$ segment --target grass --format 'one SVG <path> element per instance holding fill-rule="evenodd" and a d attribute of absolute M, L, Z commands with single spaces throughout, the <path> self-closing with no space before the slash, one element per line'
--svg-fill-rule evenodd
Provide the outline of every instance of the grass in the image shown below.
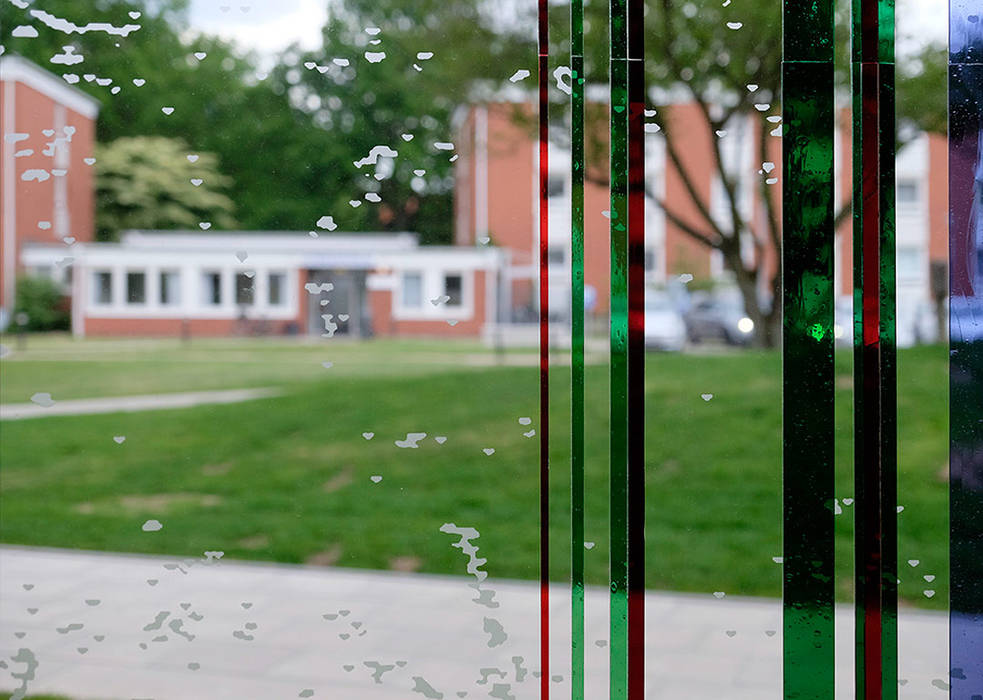
<path fill-rule="evenodd" d="M 257 402 L 145 413 L 50 418 L 2 423 L 0 538 L 7 543 L 198 556 L 205 550 L 223 550 L 228 557 L 376 568 L 408 568 L 437 573 L 464 573 L 465 560 L 439 528 L 445 521 L 478 528 L 480 552 L 492 577 L 536 578 L 538 549 L 538 439 L 524 437 L 518 417 L 537 417 L 537 370 L 531 367 L 483 366 L 478 346 L 393 344 L 287 346 L 242 341 L 178 348 L 90 348 L 55 343 L 3 360 L 4 397 L 50 391 L 54 398 L 152 391 L 278 384 L 287 390 L 282 397 Z M 781 509 L 780 362 L 777 353 L 752 352 L 728 355 L 651 355 L 647 367 L 647 585 L 660 589 L 768 596 L 780 595 Z M 920 559 L 918 570 L 903 565 L 901 593 L 908 604 L 940 609 L 947 599 L 946 514 L 946 354 L 942 348 L 919 348 L 900 355 L 901 560 Z M 607 369 L 601 365 L 588 367 L 587 538 L 597 545 L 587 553 L 589 581 L 605 583 L 607 555 Z M 568 370 L 553 372 L 552 464 L 553 578 L 568 575 Z M 850 357 L 842 356 L 837 371 L 837 497 L 852 496 Z M 837 518 L 838 594 L 845 600 L 851 593 L 851 508 Z M 418 449 L 400 449 L 393 444 L 409 432 L 428 432 Z M 922 574 L 935 574 L 935 598 L 925 599 Z M 159 532 L 142 532 L 141 524 L 152 517 L 165 524 Z M 336 361 L 329 371 L 319 366 L 322 359 Z"/>
<path fill-rule="evenodd" d="M 48 391 L 57 399 L 66 399 L 265 386 L 295 386 L 317 381 L 326 374 L 321 362 L 333 362 L 332 373 L 346 376 L 432 374 L 444 371 L 449 366 L 480 366 L 494 363 L 497 358 L 478 342 L 401 341 L 379 340 L 358 343 L 339 338 L 328 343 L 301 338 L 290 341 L 277 338 L 244 338 L 194 339 L 187 346 L 176 339 L 103 339 L 72 341 L 64 336 L 49 337 L 41 334 L 28 337 L 25 350 L 19 350 L 16 337 L 0 337 L 0 342 L 12 351 L 3 361 L 0 403 L 26 402 L 37 391 Z M 503 358 L 512 363 L 535 359 L 535 351 L 509 351 Z"/>

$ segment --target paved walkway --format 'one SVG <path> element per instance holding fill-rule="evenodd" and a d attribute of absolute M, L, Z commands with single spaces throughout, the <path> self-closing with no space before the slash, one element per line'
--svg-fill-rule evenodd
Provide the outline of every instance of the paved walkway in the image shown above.
<path fill-rule="evenodd" d="M 258 388 L 217 391 L 208 391 L 66 400 L 61 401 L 46 394 L 36 394 L 37 401 L 32 403 L 0 404 L 0 420 L 14 420 L 55 416 L 132 412 L 192 407 L 200 405 L 236 403 L 279 395 L 281 391 L 274 388 Z"/>
<path fill-rule="evenodd" d="M 384 700 L 395 698 L 538 698 L 538 592 L 534 583 L 486 580 L 476 592 L 474 578 L 228 562 L 211 552 L 196 560 L 10 547 L 0 548 L 0 659 L 0 689 L 14 690 L 33 659 L 38 662 L 27 690 L 65 694 L 73 698 L 152 698 L 164 700 L 314 697 Z M 780 700 L 781 667 L 780 603 L 776 600 L 651 593 L 647 594 L 647 697 L 677 700 Z M 940 689 L 947 668 L 946 617 L 939 614 L 903 612 L 901 623 L 901 699 L 947 698 Z M 587 698 L 607 698 L 607 610 L 604 589 L 588 590 Z M 556 698 L 569 697 L 569 596 L 560 587 L 553 590 L 553 651 L 551 670 Z M 851 697 L 852 660 L 847 643 L 851 636 L 851 609 L 837 611 L 839 699 Z"/>

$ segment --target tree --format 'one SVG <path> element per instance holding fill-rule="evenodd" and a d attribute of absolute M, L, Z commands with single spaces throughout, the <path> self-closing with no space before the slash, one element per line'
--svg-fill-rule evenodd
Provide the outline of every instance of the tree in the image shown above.
<path fill-rule="evenodd" d="M 187 0 L 99 0 L 82 4 L 75 0 L 44 0 L 44 11 L 79 25 L 102 21 L 120 27 L 129 24 L 141 27 L 121 37 L 98 31 L 68 34 L 48 26 L 29 13 L 34 6 L 21 9 L 5 1 L 0 4 L 0 41 L 7 51 L 17 53 L 58 74 L 90 75 L 112 79 L 108 86 L 82 79 L 74 84 L 103 103 L 97 126 L 97 140 L 108 143 L 122 137 L 159 136 L 184 139 L 192 152 L 214 152 L 220 171 L 231 178 L 227 191 L 235 203 L 240 224 L 249 229 L 301 229 L 311 227 L 319 215 L 330 179 L 320 180 L 312 163 L 321 163 L 324 153 L 331 153 L 333 136 L 313 125 L 308 117 L 294 109 L 272 81 L 262 80 L 255 58 L 222 40 L 191 31 L 187 19 Z M 83 61 L 73 65 L 51 63 L 54 56 L 65 53 L 64 45 Z M 37 37 L 12 37 L 11 31 L 24 23 L 37 29 Z M 340 155 L 323 169 L 339 168 L 342 161 Z"/>
<path fill-rule="evenodd" d="M 506 66 L 530 63 L 534 43 L 499 25 L 493 5 L 483 1 L 338 0 L 323 31 L 324 45 L 318 52 L 286 51 L 266 78 L 254 58 L 221 40 L 192 32 L 187 23 L 187 0 L 44 0 L 45 11 L 78 24 L 103 21 L 118 26 L 138 23 L 141 28 L 122 37 L 100 32 L 66 34 L 46 26 L 26 10 L 0 0 L 0 44 L 57 73 L 90 74 L 113 79 L 109 86 L 81 80 L 76 85 L 103 102 L 97 133 L 100 142 L 144 134 L 183 138 L 192 150 L 216 153 L 221 171 L 233 179 L 228 188 L 242 226 L 251 229 L 309 229 L 323 214 L 331 214 L 345 230 L 399 229 L 419 232 L 424 242 L 450 242 L 452 215 L 452 153 L 434 148 L 434 142 L 450 142 L 453 110 L 474 95 L 473 88 L 492 78 L 500 85 Z M 372 177 L 384 171 L 352 165 L 383 142 L 401 153 L 380 182 Z M 50 63 L 66 44 L 84 62 L 71 66 Z M 36 27 L 37 38 L 11 37 L 11 30 L 22 23 Z M 379 39 L 387 58 L 374 64 L 364 56 Z M 369 191 L 380 195 L 378 204 L 363 199 Z M 331 61 L 335 57 L 351 61 L 344 69 Z M 382 32 L 375 38 L 364 30 L 377 25 Z M 416 58 L 423 51 L 433 51 L 433 59 Z M 401 134 L 413 134 L 414 142 L 402 141 Z M 305 64 L 327 68 L 324 73 Z M 356 209 L 348 201 L 363 201 Z"/>
<path fill-rule="evenodd" d="M 491 95 L 518 66 L 529 65 L 535 51 L 530 36 L 498 21 L 494 5 L 480 0 L 347 0 L 332 5 L 332 14 L 322 31 L 322 48 L 312 52 L 288 51 L 270 78 L 298 110 L 331 137 L 331 144 L 307 157 L 320 180 L 329 183 L 324 203 L 341 227 L 351 229 L 375 228 L 419 231 L 423 242 L 449 242 L 451 238 L 454 152 L 435 145 L 452 142 L 454 110 L 472 100 Z M 381 157 L 376 164 L 354 165 L 381 145 L 399 154 L 395 157 Z"/>
<path fill-rule="evenodd" d="M 127 229 L 162 229 L 210 227 L 225 228 L 234 226 L 233 203 L 222 191 L 229 183 L 230 179 L 218 172 L 218 158 L 212 153 L 193 153 L 182 140 L 162 137 L 124 137 L 96 148 L 97 237 L 101 240 L 117 240 L 120 231 Z"/>
<path fill-rule="evenodd" d="M 695 3 L 670 0 L 655 0 L 648 4 L 646 19 L 646 89 L 656 113 L 650 120 L 659 125 L 670 166 L 681 176 L 689 203 L 700 213 L 698 225 L 680 215 L 677 202 L 666 202 L 650 189 L 647 194 L 682 232 L 703 246 L 719 251 L 742 294 L 746 312 L 758 328 L 757 343 L 767 346 L 777 346 L 781 333 L 781 270 L 778 264 L 771 273 L 766 261 L 781 249 L 781 224 L 778 206 L 779 191 L 768 184 L 768 174 L 758 178 L 756 195 L 767 211 L 763 221 L 747 221 L 741 213 L 738 174 L 727 169 L 720 145 L 731 119 L 751 119 L 759 146 L 758 163 L 774 160 L 775 139 L 771 135 L 776 125 L 767 119 L 780 113 L 782 41 L 781 3 L 772 0 L 750 3 Z M 945 129 L 945 53 L 941 47 L 931 47 L 899 63 L 898 106 L 902 137 L 914 128 L 936 131 Z M 715 215 L 695 185 L 695 173 L 687 170 L 684 154 L 688 146 L 672 127 L 672 103 L 680 99 L 691 100 L 699 108 L 713 151 L 714 174 L 723 187 L 726 216 Z M 844 106 L 849 105 L 849 4 L 841 2 L 837 14 L 837 92 Z M 587 81 L 604 84 L 607 80 L 607 34 L 595 31 L 587 33 Z M 589 3 L 585 9 L 590 26 L 605 27 L 605 4 Z M 848 219 L 851 207 L 848 202 L 836 215 L 837 226 Z M 606 182 L 606 172 L 589 168 L 588 177 Z M 751 240 L 755 253 L 749 262 L 741 242 Z M 758 291 L 764 281 L 772 299 L 762 299 Z M 562 42 L 565 32 L 561 24 L 553 34 Z M 587 131 L 604 134 L 603 124 Z"/>

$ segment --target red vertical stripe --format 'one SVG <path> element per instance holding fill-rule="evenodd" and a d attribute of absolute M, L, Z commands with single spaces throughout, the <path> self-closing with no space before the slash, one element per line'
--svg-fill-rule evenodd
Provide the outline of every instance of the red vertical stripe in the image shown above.
<path fill-rule="evenodd" d="M 629 700 L 645 700 L 645 368 L 644 322 L 645 256 L 645 143 L 644 0 L 627 0 L 627 90 L 628 106 L 627 143 L 628 279 L 628 489 L 628 631 L 627 687 Z"/>
<path fill-rule="evenodd" d="M 865 396 L 864 408 L 865 438 L 864 463 L 854 467 L 867 472 L 863 509 L 864 527 L 864 566 L 863 591 L 858 592 L 863 602 L 863 622 L 865 683 L 863 700 L 882 700 L 882 671 L 881 545 L 883 529 L 881 517 L 880 398 L 881 375 L 880 348 L 880 248 L 881 221 L 879 69 L 877 63 L 865 63 L 861 65 L 862 113 L 861 177 L 863 202 L 862 221 L 862 278 L 864 390 Z"/>

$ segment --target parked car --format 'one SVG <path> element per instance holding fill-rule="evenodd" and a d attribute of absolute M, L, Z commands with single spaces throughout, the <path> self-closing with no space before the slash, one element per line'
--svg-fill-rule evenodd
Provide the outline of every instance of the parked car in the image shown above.
<path fill-rule="evenodd" d="M 754 337 L 754 323 L 745 312 L 742 298 L 736 293 L 699 293 L 695 294 L 690 308 L 685 317 L 688 339 L 696 344 L 708 340 L 719 340 L 731 345 L 749 345 Z"/>
<path fill-rule="evenodd" d="M 952 298 L 949 318 L 951 343 L 970 342 L 978 343 L 983 341 L 983 311 L 978 297 L 957 296 Z"/>
<path fill-rule="evenodd" d="M 905 348 L 917 345 L 938 342 L 938 323 L 936 310 L 930 301 L 915 301 L 899 298 L 897 304 L 895 332 L 897 348 Z M 835 309 L 834 334 L 838 347 L 851 347 L 854 341 L 854 327 L 853 300 L 851 296 L 841 296 L 836 300 Z"/>
<path fill-rule="evenodd" d="M 667 293 L 660 291 L 651 290 L 646 292 L 645 307 L 645 337 L 646 347 L 670 351 L 681 351 L 686 344 L 686 326 L 682 317 Z"/>

